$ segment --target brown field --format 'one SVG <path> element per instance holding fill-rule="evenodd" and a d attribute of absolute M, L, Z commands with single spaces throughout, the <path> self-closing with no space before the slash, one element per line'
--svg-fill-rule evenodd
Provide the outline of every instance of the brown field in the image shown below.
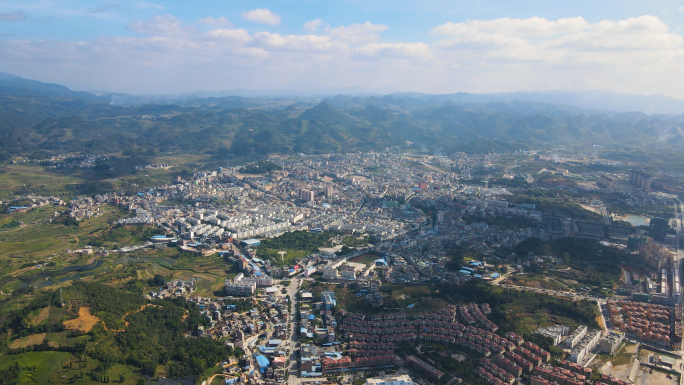
<path fill-rule="evenodd" d="M 35 334 L 15 340 L 10 346 L 11 349 L 16 349 L 25 348 L 29 346 L 38 345 L 42 344 L 46 336 L 46 333 L 42 333 L 38 334 Z"/>
<path fill-rule="evenodd" d="M 87 333 L 101 320 L 97 317 L 92 315 L 89 307 L 80 307 L 78 314 L 78 318 L 72 320 L 64 321 L 64 324 L 67 329 L 75 330 L 79 330 Z"/>
<path fill-rule="evenodd" d="M 30 318 L 29 324 L 33 326 L 38 325 L 46 321 L 48 318 L 50 314 L 50 307 L 47 307 L 40 309 L 40 311 L 34 316 Z"/>

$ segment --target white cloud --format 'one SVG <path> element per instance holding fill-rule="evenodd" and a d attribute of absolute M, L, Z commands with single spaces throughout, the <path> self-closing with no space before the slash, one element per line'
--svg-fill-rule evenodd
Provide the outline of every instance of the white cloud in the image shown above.
<path fill-rule="evenodd" d="M 256 45 L 265 48 L 275 50 L 298 51 L 306 51 L 310 52 L 319 51 L 327 51 L 336 48 L 346 48 L 346 46 L 334 41 L 328 36 L 306 35 L 289 35 L 283 36 L 277 33 L 273 34 L 268 32 L 259 32 L 254 35 Z"/>
<path fill-rule="evenodd" d="M 653 52 L 682 49 L 682 36 L 670 31 L 668 26 L 657 17 L 649 15 L 617 21 L 606 20 L 595 23 L 588 23 L 581 18 L 561 19 L 553 21 L 539 18 L 519 19 L 472 20 L 462 23 L 448 23 L 434 28 L 431 33 L 445 37 L 434 45 L 445 50 L 478 52 L 501 59 L 507 57 L 513 60 L 538 60 L 550 62 L 556 60 L 573 60 L 600 61 L 607 57 L 609 51 L 623 51 L 627 60 L 635 58 L 636 52 L 647 51 Z"/>
<path fill-rule="evenodd" d="M 264 24 L 275 25 L 280 24 L 281 20 L 280 16 L 265 8 L 261 9 L 256 9 L 251 11 L 243 12 L 242 17 L 247 20 Z"/>
<path fill-rule="evenodd" d="M 170 36 L 178 36 L 186 33 L 187 31 L 182 25 L 181 21 L 176 18 L 172 15 L 168 14 L 167 15 L 157 16 L 144 21 L 135 21 L 129 24 L 127 28 L 136 32 L 149 35 Z"/>
<path fill-rule="evenodd" d="M 536 37 L 551 36 L 568 33 L 579 32 L 585 29 L 589 24 L 581 17 L 559 19 L 554 21 L 536 17 L 526 19 L 521 19 L 503 18 L 491 20 L 471 20 L 461 23 L 447 23 L 434 28 L 432 32 L 438 35 L 447 35 L 456 36 L 480 34 L 501 34 L 506 36 L 523 37 Z"/>
<path fill-rule="evenodd" d="M 438 93 L 463 91 L 480 92 L 557 89 L 607 89 L 620 92 L 643 93 L 661 93 L 684 98 L 684 38 L 656 16 L 592 22 L 579 18 L 548 20 L 544 18 L 475 20 L 440 25 L 431 30 L 437 40 L 433 42 L 382 41 L 381 35 L 389 26 L 364 23 L 332 28 L 318 19 L 305 24 L 305 32 L 298 34 L 282 34 L 213 25 L 223 23 L 220 17 L 206 18 L 196 22 L 214 27 L 206 31 L 185 25 L 171 14 L 129 24 L 130 29 L 142 34 L 134 37 L 101 37 L 86 41 L 37 41 L 0 39 L 0 68 L 20 76 L 85 88 L 127 92 L 153 93 L 242 88 L 253 89 L 315 89 L 322 86 L 342 87 L 359 86 L 370 88 L 389 87 L 402 90 Z"/>
<path fill-rule="evenodd" d="M 358 47 L 354 49 L 354 53 L 371 57 L 383 57 L 406 58 L 429 58 L 431 54 L 428 45 L 423 43 L 396 43 L 392 44 L 378 43 L 370 43 Z"/>
<path fill-rule="evenodd" d="M 673 49 L 682 45 L 682 36 L 671 32 L 666 24 L 654 16 L 643 16 L 615 22 L 606 20 L 589 26 L 579 33 L 569 34 L 547 43 L 547 47 L 564 47 L 577 50 L 645 50 L 652 51 Z"/>
<path fill-rule="evenodd" d="M 305 23 L 303 27 L 303 30 L 312 33 L 316 32 L 319 28 L 325 27 L 329 27 L 328 26 L 322 19 L 318 18 L 319 19 L 312 20 Z"/>
<path fill-rule="evenodd" d="M 329 35 L 337 39 L 353 44 L 358 44 L 378 41 L 380 37 L 379 33 L 388 29 L 389 27 L 385 25 L 373 24 L 367 21 L 362 24 L 353 24 L 346 27 L 345 26 L 341 26 L 334 28 L 328 28 L 326 31 Z"/>
<path fill-rule="evenodd" d="M 228 19 L 223 16 L 216 18 L 209 16 L 206 17 L 197 21 L 197 22 L 201 24 L 204 24 L 216 27 L 229 27 L 233 25 Z"/>
<path fill-rule="evenodd" d="M 684 6 L 681 7 L 680 8 L 679 6 L 678 11 L 683 12 L 684 10 Z"/>
<path fill-rule="evenodd" d="M 255 39 L 244 29 L 215 29 L 213 30 L 207 31 L 204 35 L 209 38 L 242 45 L 250 43 Z"/>
<path fill-rule="evenodd" d="M 0 21 L 11 22 L 16 22 L 25 21 L 26 19 L 26 15 L 21 11 L 14 11 L 16 12 L 12 12 L 0 13 Z"/>

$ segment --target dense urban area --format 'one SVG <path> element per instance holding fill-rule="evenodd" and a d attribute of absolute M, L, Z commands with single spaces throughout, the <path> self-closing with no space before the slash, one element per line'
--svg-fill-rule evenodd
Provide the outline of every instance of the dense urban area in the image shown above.
<path fill-rule="evenodd" d="M 185 383 L 427 385 L 432 384 L 678 384 L 682 375 L 681 203 L 672 171 L 644 168 L 600 157 L 599 150 L 576 156 L 558 149 L 441 156 L 386 151 L 311 155 L 271 155 L 256 161 L 183 171 L 164 184 L 131 183 L 124 189 L 87 195 L 51 196 L 23 190 L 3 201 L 0 240 L 7 245 L 0 288 L 3 297 L 1 383 L 72 383 L 111 382 L 145 384 Z M 6 167 L 93 169 L 112 159 L 106 157 L 89 159 L 12 160 Z M 168 173 L 177 166 L 166 162 L 132 166 L 132 173 Z"/>
<path fill-rule="evenodd" d="M 387 95 L 272 97 L 180 97 L 165 100 L 127 95 L 97 95 L 0 73 L 0 385 L 94 384 L 159 385 L 485 385 L 681 385 L 684 372 L 682 273 L 684 170 L 684 115 L 634 113 L 633 104 L 611 110 L 609 96 L 591 108 L 570 103 L 577 95 L 551 93 L 530 95 L 543 100 L 500 95 L 399 93 Z M 664 104 L 658 97 L 622 97 L 623 102 Z"/>

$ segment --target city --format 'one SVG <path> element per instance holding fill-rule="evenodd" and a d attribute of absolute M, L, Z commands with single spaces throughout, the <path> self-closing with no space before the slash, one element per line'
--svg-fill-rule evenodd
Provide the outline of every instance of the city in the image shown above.
<path fill-rule="evenodd" d="M 684 381 L 684 59 L 683 5 L 670 1 L 543 2 L 520 0 L 354 2 L 335 0 L 137 1 L 96 2 L 24 0 L 0 2 L 0 385 L 681 385 Z"/>

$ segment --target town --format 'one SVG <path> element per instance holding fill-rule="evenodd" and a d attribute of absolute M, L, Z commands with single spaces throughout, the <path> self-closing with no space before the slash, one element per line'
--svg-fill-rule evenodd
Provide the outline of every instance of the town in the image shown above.
<path fill-rule="evenodd" d="M 146 226 L 156 233 L 141 245 L 111 249 L 86 248 L 86 252 L 104 255 L 173 248 L 200 256 L 217 255 L 237 268 L 236 273 L 226 277 L 222 295 L 204 298 L 195 291 L 200 278 L 167 282 L 144 296 L 149 300 L 182 297 L 197 305 L 209 322 L 187 337 L 219 339 L 245 355 L 222 363 L 226 383 L 296 384 L 335 379 L 344 383 L 359 382 L 359 373 L 382 374 L 378 378 L 365 377 L 368 384 L 443 383 L 447 362 L 470 362 L 475 365 L 464 379 L 455 372 L 447 374 L 448 382 L 479 381 L 489 384 L 585 384 L 626 384 L 653 373 L 679 373 L 682 345 L 682 301 L 680 274 L 681 201 L 666 192 L 652 192 L 651 176 L 634 169 L 625 174 L 595 173 L 575 176 L 583 181 L 572 190 L 558 189 L 558 194 L 576 195 L 573 204 L 550 209 L 537 201 L 520 199 L 517 191 L 535 182 L 531 174 L 505 174 L 501 180 L 477 180 L 471 175 L 487 173 L 504 155 L 434 157 L 375 153 L 294 157 L 274 156 L 253 164 L 195 172 L 191 178 L 178 178 L 176 184 L 153 187 L 133 195 L 111 193 L 84 197 L 65 203 L 56 198 L 25 197 L 35 204 L 10 209 L 27 211 L 45 204 L 68 205 L 68 216 L 80 222 L 97 217 L 104 206 L 120 207 L 130 214 L 116 221 L 117 226 Z M 386 293 L 397 285 L 420 288 L 432 285 L 463 285 L 477 281 L 507 289 L 591 303 L 600 321 L 593 325 L 552 324 L 532 331 L 546 342 L 546 350 L 512 332 L 499 333 L 488 303 L 449 304 L 430 308 L 405 293 L 394 299 Z M 570 264 L 558 255 L 509 252 L 534 240 L 548 242 L 570 238 L 602 241 L 598 253 L 617 258 L 619 284 L 611 287 L 572 285 L 570 277 L 597 268 L 585 260 Z M 650 226 L 633 226 L 595 197 L 596 193 L 618 194 L 629 208 L 651 205 L 672 206 L 673 219 L 651 218 Z M 615 355 L 625 354 L 626 348 L 634 351 L 627 376 L 604 368 Z M 290 238 L 316 243 L 309 253 L 290 255 L 286 244 L 272 242 Z M 568 177 L 568 169 L 546 167 L 543 173 Z M 428 354 L 431 345 L 440 346 L 441 364 Z M 455 267 L 453 249 L 468 250 Z M 515 156 L 542 162 L 543 156 L 521 153 Z M 554 278 L 531 281 L 541 271 Z M 344 290 L 353 300 L 336 298 Z"/>

